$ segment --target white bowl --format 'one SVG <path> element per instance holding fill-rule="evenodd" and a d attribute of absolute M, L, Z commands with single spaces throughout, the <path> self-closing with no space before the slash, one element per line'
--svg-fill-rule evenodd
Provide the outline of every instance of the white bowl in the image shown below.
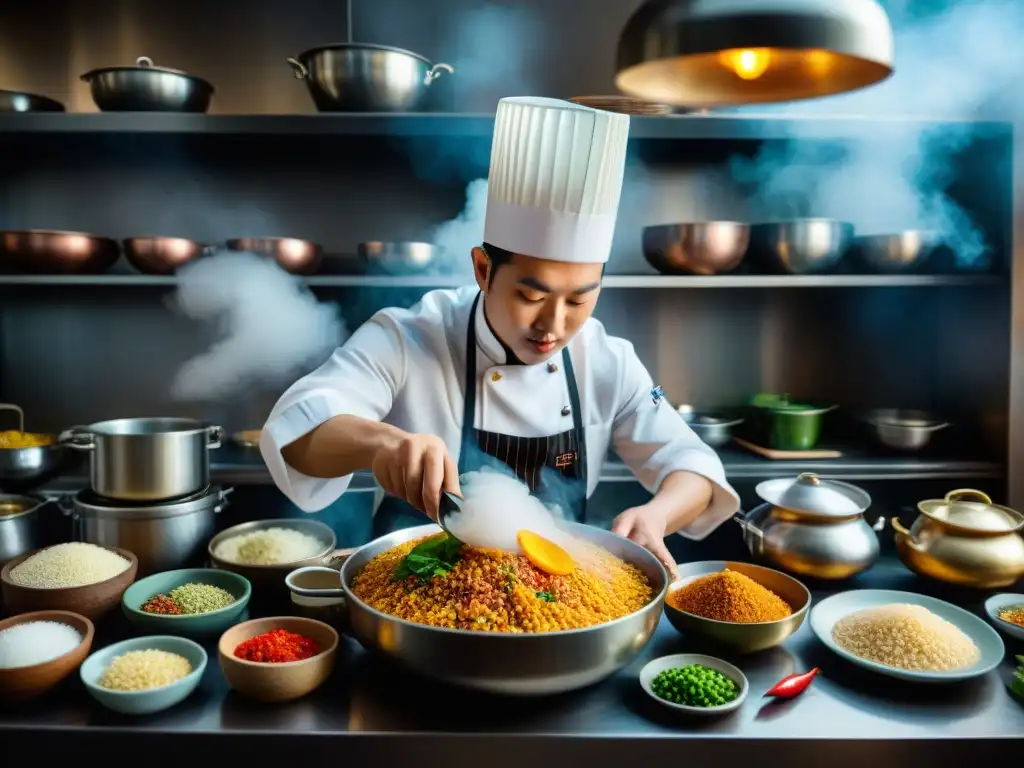
<path fill-rule="evenodd" d="M 676 654 L 655 659 L 642 668 L 639 678 L 641 686 L 649 696 L 663 706 L 682 713 L 705 716 L 724 714 L 738 709 L 746 699 L 749 689 L 749 683 L 743 672 L 733 665 L 714 657 L 700 654 Z M 724 705 L 712 707 L 699 707 L 676 704 L 659 697 L 651 687 L 652 682 L 662 671 L 696 664 L 701 665 L 718 671 L 733 681 L 739 688 L 739 695 L 732 701 Z"/>
<path fill-rule="evenodd" d="M 1024 594 L 1000 593 L 990 597 L 984 604 L 985 610 L 990 620 L 995 627 L 1010 636 L 1020 640 L 1024 640 L 1024 627 L 1011 623 L 999 618 L 999 613 L 1006 608 L 1018 606 L 1024 606 Z"/>
<path fill-rule="evenodd" d="M 826 599 L 816 605 L 810 613 L 811 629 L 821 642 L 838 655 L 860 666 L 879 673 L 907 681 L 938 683 L 956 682 L 987 674 L 1004 660 L 1005 649 L 999 634 L 981 619 L 967 611 L 944 601 L 922 595 L 902 591 L 869 589 L 844 592 Z M 866 608 L 879 607 L 891 604 L 909 604 L 923 607 L 957 627 L 974 642 L 980 653 L 979 660 L 971 667 L 945 671 L 928 671 L 906 670 L 862 658 L 840 647 L 832 638 L 832 629 L 836 622 L 850 614 Z"/>

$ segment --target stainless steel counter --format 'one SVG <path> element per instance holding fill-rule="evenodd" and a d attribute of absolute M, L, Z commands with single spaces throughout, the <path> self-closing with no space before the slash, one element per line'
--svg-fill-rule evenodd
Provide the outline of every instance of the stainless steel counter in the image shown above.
<path fill-rule="evenodd" d="M 561 764 L 574 759 L 600 761 L 713 760 L 716 766 L 740 759 L 755 761 L 759 768 L 786 765 L 870 766 L 876 768 L 906 764 L 950 765 L 1001 757 L 1019 759 L 1024 733 L 1024 704 L 1014 700 L 1004 686 L 1013 669 L 1010 659 L 1024 647 L 1007 639 L 1007 660 L 997 673 L 963 684 L 948 686 L 910 685 L 863 672 L 832 655 L 815 639 L 806 623 L 782 648 L 735 660 L 751 681 L 751 695 L 738 712 L 720 719 L 688 720 L 667 716 L 645 697 L 636 680 L 640 668 L 649 658 L 689 650 L 709 650 L 682 638 L 664 620 L 644 656 L 611 679 L 585 691 L 544 699 L 504 699 L 460 692 L 418 680 L 368 657 L 354 642 L 348 640 L 334 679 L 309 698 L 287 705 L 255 705 L 230 693 L 220 674 L 214 649 L 201 687 L 189 700 L 168 712 L 137 720 L 118 716 L 92 703 L 77 680 L 68 681 L 59 692 L 30 706 L 0 711 L 0 745 L 51 758 L 99 749 L 144 749 L 158 761 L 161 754 L 173 754 L 177 760 L 248 754 L 292 763 L 323 758 L 326 749 L 343 758 L 371 759 L 378 766 L 413 760 L 419 765 L 479 765 L 485 753 L 487 765 Z M 979 595 L 966 597 L 930 588 L 889 559 L 849 586 L 906 589 L 933 593 L 979 610 Z M 820 665 L 822 672 L 803 696 L 788 703 L 766 703 L 760 695 L 782 676 Z M 116 640 L 126 631 L 119 615 L 100 626 L 99 645 Z M 815 589 L 815 600 L 832 590 Z"/>

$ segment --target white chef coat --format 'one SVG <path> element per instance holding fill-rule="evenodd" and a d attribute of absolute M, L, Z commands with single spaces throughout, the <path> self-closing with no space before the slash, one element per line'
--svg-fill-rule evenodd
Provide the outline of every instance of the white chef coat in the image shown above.
<path fill-rule="evenodd" d="M 411 309 L 390 308 L 379 311 L 362 326 L 323 365 L 291 386 L 276 404 L 261 434 L 261 452 L 277 485 L 298 507 L 308 512 L 318 511 L 336 501 L 348 486 L 352 475 L 328 479 L 309 477 L 286 464 L 280 450 L 334 416 L 347 415 L 388 423 L 408 432 L 437 435 L 445 442 L 454 461 L 458 462 L 461 439 L 463 376 L 469 315 L 478 290 L 475 286 L 453 290 L 431 290 Z M 601 322 L 591 317 L 568 345 L 580 394 L 588 460 L 588 497 L 597 485 L 610 446 L 651 494 L 656 492 L 667 475 L 683 469 L 706 477 L 715 486 L 710 508 L 680 533 L 692 539 L 702 539 L 739 509 L 739 498 L 726 481 L 723 465 L 714 451 L 700 440 L 666 399 L 655 404 L 651 394 L 653 381 L 628 341 L 608 335 Z M 562 366 L 506 364 L 505 350 L 484 319 L 482 299 L 476 309 L 477 360 L 475 428 L 483 431 L 526 437 L 546 436 L 573 429 L 572 415 L 563 412 L 570 401 Z"/>

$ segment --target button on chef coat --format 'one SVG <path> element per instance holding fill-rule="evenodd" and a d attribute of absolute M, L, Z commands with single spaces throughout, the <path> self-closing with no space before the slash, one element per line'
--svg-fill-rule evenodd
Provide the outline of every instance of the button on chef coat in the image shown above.
<path fill-rule="evenodd" d="M 280 450 L 334 416 L 349 415 L 391 424 L 407 432 L 437 435 L 445 442 L 454 461 L 458 462 L 463 408 L 463 374 L 469 314 L 478 291 L 476 287 L 431 291 L 412 309 L 384 308 L 367 321 L 319 368 L 298 381 L 278 400 L 262 432 L 260 448 L 275 483 L 298 507 L 311 513 L 336 502 L 351 480 L 351 476 L 326 479 L 306 476 L 285 463 Z M 699 439 L 673 407 L 663 400 L 656 404 L 651 397 L 653 382 L 628 341 L 607 335 L 602 323 L 591 317 L 568 345 L 579 389 L 587 445 L 588 497 L 596 486 L 610 446 L 650 492 L 655 494 L 668 474 L 683 469 L 706 477 L 715 486 L 710 507 L 680 534 L 701 540 L 738 510 L 740 500 L 725 479 L 724 468 L 716 453 Z M 549 436 L 571 428 L 571 416 L 562 415 L 569 399 L 565 377 L 552 375 L 547 365 L 507 365 L 504 348 L 485 322 L 482 300 L 476 309 L 477 361 L 475 427 L 479 430 L 525 437 Z"/>

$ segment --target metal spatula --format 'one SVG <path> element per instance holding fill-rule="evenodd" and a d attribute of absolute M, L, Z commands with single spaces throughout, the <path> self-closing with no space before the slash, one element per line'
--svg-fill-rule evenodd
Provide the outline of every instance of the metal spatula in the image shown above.
<path fill-rule="evenodd" d="M 462 499 L 458 496 L 442 489 L 440 497 L 438 515 L 438 523 L 443 530 L 452 538 L 456 538 L 448 528 L 446 523 L 449 516 L 454 514 L 458 514 L 462 512 L 461 503 Z"/>

